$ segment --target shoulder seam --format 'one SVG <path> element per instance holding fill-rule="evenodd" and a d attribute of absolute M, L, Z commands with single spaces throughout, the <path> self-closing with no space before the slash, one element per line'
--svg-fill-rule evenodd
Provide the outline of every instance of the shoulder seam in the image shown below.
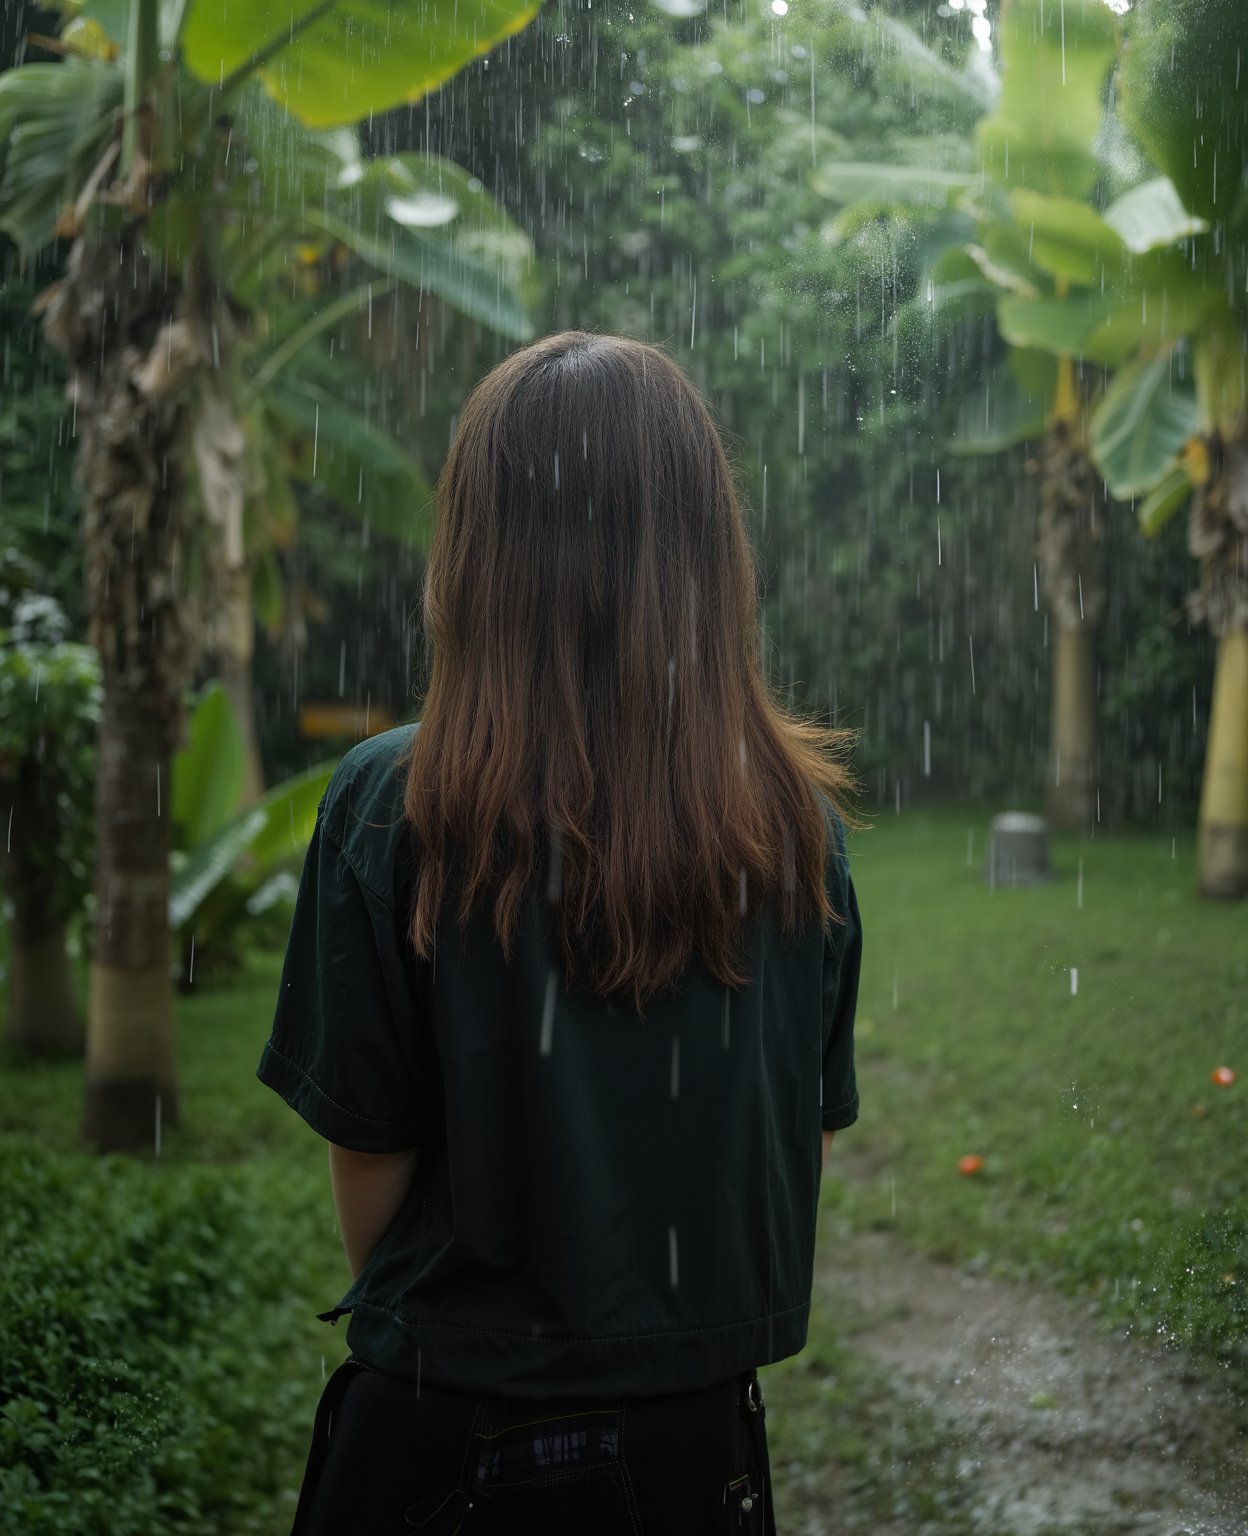
<path fill-rule="evenodd" d="M 388 912 L 394 915 L 395 909 L 392 900 L 377 890 L 364 876 L 356 862 L 340 840 L 334 834 L 327 821 L 323 821 L 323 830 L 327 839 L 338 851 L 354 875 L 358 884 L 381 902 Z"/>
<path fill-rule="evenodd" d="M 331 826 L 328 811 L 322 811 L 321 822 L 324 834 L 345 860 L 360 886 L 380 901 L 393 917 L 397 912 L 392 897 L 376 889 L 365 876 L 340 837 L 335 834 Z M 355 785 L 359 777 L 358 772 L 352 771 L 338 787 L 330 808 L 334 810 Z M 381 736 L 392 734 L 386 731 L 374 737 L 365 737 L 356 747 L 380 741 Z M 348 752 L 339 764 L 327 788 L 327 792 L 347 762 Z M 394 731 L 418 728 L 419 720 L 406 726 L 394 727 Z M 398 824 L 406 824 L 406 818 L 400 816 Z M 349 811 L 349 803 L 345 803 L 344 810 Z M 352 765 L 353 771 L 358 767 L 358 763 Z"/>

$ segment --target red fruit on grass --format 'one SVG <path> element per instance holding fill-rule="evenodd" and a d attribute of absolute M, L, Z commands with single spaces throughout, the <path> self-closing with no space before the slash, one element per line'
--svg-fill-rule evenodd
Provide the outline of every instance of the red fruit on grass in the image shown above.
<path fill-rule="evenodd" d="M 1236 1074 L 1232 1068 L 1225 1066 L 1220 1066 L 1214 1070 L 1211 1076 L 1214 1083 L 1220 1086 L 1229 1086 L 1235 1082 Z"/>
<path fill-rule="evenodd" d="M 958 1171 L 964 1175 L 973 1175 L 981 1172 L 984 1166 L 984 1160 L 982 1156 L 975 1154 L 969 1154 L 960 1158 L 957 1165 Z"/>

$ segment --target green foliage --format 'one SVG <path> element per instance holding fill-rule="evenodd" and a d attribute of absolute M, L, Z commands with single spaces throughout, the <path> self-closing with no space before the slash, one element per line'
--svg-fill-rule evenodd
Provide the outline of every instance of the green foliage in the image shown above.
<path fill-rule="evenodd" d="M 1121 500 L 1133 497 L 1156 486 L 1196 428 L 1197 404 L 1193 388 L 1175 380 L 1175 359 L 1169 349 L 1154 357 L 1125 364 L 1115 375 L 1096 412 L 1092 432 L 1092 451 L 1113 495 Z"/>
<path fill-rule="evenodd" d="M 1152 250 L 1171 245 L 1191 235 L 1205 232 L 1207 224 L 1183 208 L 1173 183 L 1164 176 L 1133 186 L 1105 210 L 1104 219 L 1118 234 L 1129 251 L 1135 255 L 1143 255 Z"/>
<path fill-rule="evenodd" d="M 388 0 L 294 0 L 257 0 L 242 9 L 223 0 L 192 0 L 181 39 L 188 68 L 210 85 L 261 58 L 260 77 L 270 95 L 290 114 L 313 127 L 349 125 L 403 102 L 414 102 L 501 40 L 526 26 L 538 5 L 510 0 L 481 0 L 469 10 L 398 11 Z"/>
<path fill-rule="evenodd" d="M 214 141 L 211 154 L 231 217 L 221 236 L 221 260 L 237 293 L 253 304 L 289 292 L 292 251 L 301 259 L 335 241 L 375 272 L 436 295 L 503 334 L 523 340 L 533 333 L 525 303 L 532 290 L 529 242 L 462 169 L 440 156 L 407 154 L 362 158 L 355 127 L 316 132 L 285 114 L 252 82 L 234 92 L 227 135 Z M 194 182 L 178 184 L 162 212 L 161 237 L 176 258 L 182 231 L 203 217 L 204 194 Z"/>
<path fill-rule="evenodd" d="M 532 17 L 532 7 L 496 0 L 461 16 L 456 10 L 396 16 L 391 6 L 318 0 L 299 6 L 222 6 L 213 0 L 173 0 L 159 8 L 108 2 L 80 7 L 66 2 L 65 58 L 57 64 L 21 65 L 0 74 L 0 220 L 26 253 L 38 253 L 59 236 L 115 232 L 128 220 L 139 224 L 145 247 L 174 279 L 192 272 L 226 309 L 203 324 L 234 342 L 219 373 L 210 431 L 203 394 L 188 454 L 188 570 L 203 569 L 197 542 L 214 568 L 217 528 L 237 529 L 236 473 L 212 472 L 221 455 L 200 449 L 233 440 L 240 425 L 246 438 L 244 544 L 270 627 L 282 624 L 284 599 L 278 551 L 292 542 L 297 504 L 289 482 L 305 474 L 346 505 L 419 541 L 427 536 L 428 481 L 405 445 L 394 441 L 354 348 L 335 348 L 356 308 L 371 323 L 372 276 L 442 300 L 514 339 L 529 336 L 530 245 L 468 174 L 443 157 L 427 154 L 361 159 L 357 123 L 397 101 L 413 100 Z M 144 159 L 134 160 L 140 100 L 147 106 Z M 131 37 L 130 14 L 152 24 Z M 158 30 L 163 34 L 164 63 L 155 58 Z"/>
<path fill-rule="evenodd" d="M 1240 68 L 1244 22 L 1241 0 L 1171 0 L 1165 5 L 1143 5 L 1134 18 L 1121 69 L 1121 109 L 1125 121 L 1154 162 L 1175 185 L 1184 210 L 1209 222 L 1224 221 L 1232 231 L 1248 228 L 1248 79 Z"/>
<path fill-rule="evenodd" d="M 1013 346 L 1004 365 L 997 367 L 986 383 L 982 408 L 978 400 L 968 402 L 960 413 L 957 431 L 950 441 L 950 450 L 957 455 L 974 455 L 1000 452 L 1007 448 L 1042 436 L 1056 389 L 1057 360 L 1050 353 Z"/>
<path fill-rule="evenodd" d="M 1243 434 L 1246 406 L 1242 354 L 1248 319 L 1242 284 L 1235 277 L 1243 261 L 1242 233 L 1248 225 L 1248 81 L 1232 63 L 1225 40 L 1243 36 L 1242 9 L 1234 0 L 1182 0 L 1174 5 L 1141 7 L 1133 23 L 1119 73 L 1122 118 L 1175 189 L 1144 202 L 1145 187 L 1125 210 L 1118 208 L 1124 238 L 1156 247 L 1168 236 L 1173 248 L 1152 253 L 1154 258 L 1169 256 L 1164 287 L 1148 282 L 1138 300 L 1142 312 L 1153 314 L 1152 323 L 1119 325 L 1119 334 L 1137 360 L 1121 382 L 1116 402 L 1105 401 L 1093 422 L 1094 452 L 1107 479 L 1121 473 L 1121 437 L 1105 413 L 1144 418 L 1154 411 L 1154 359 L 1164 344 L 1184 336 L 1191 348 L 1197 408 L 1189 413 L 1189 437 L 1219 431 L 1228 438 Z M 1172 451 L 1152 453 L 1133 480 L 1135 490 L 1150 493 L 1142 521 L 1147 532 L 1175 510 L 1185 497 Z M 1159 331 L 1156 315 L 1166 315 Z"/>
<path fill-rule="evenodd" d="M 13 551 L 31 567 L 27 584 L 56 599 L 69 620 L 69 634 L 78 640 L 86 636 L 77 493 L 72 477 L 72 405 L 65 398 L 64 370 L 60 359 L 42 344 L 32 309 L 39 286 L 34 273 L 19 275 L 12 247 L 0 249 L 0 334 L 4 335 L 0 371 L 0 506 L 4 507 L 0 551 Z"/>
<path fill-rule="evenodd" d="M 205 841 L 226 822 L 238 801 L 244 779 L 245 751 L 242 736 L 224 688 L 211 684 L 202 690 L 187 718 L 187 743 L 172 758 L 172 814 L 181 847 L 192 848 Z"/>
<path fill-rule="evenodd" d="M 123 77 L 120 68 L 108 60 L 70 57 L 60 64 L 32 64 L 0 73 L 0 226 L 25 254 L 36 252 L 52 242 L 62 212 L 77 200 L 112 135 L 122 97 Z"/>
<path fill-rule="evenodd" d="M 1165 473 L 1139 505 L 1137 515 L 1141 532 L 1147 537 L 1153 537 L 1163 528 L 1168 520 L 1188 502 L 1193 488 L 1187 470 L 1180 464 L 1175 464 Z"/>
<path fill-rule="evenodd" d="M 1023 450 L 982 462 L 954 459 L 951 446 L 989 431 L 1015 443 L 1049 406 L 1056 370 L 1051 353 L 1008 368 L 992 314 L 998 292 L 971 255 L 948 280 L 969 284 L 973 304 L 942 303 L 941 281 L 925 284 L 942 252 L 975 239 L 970 217 L 935 206 L 838 212 L 811 179 L 869 159 L 957 171 L 965 166 L 986 95 L 967 65 L 967 18 L 926 18 L 926 47 L 882 46 L 878 7 L 856 20 L 848 7 L 822 0 L 781 20 L 751 11 L 674 24 L 656 11 L 543 12 L 507 49 L 467 70 L 426 135 L 423 111 L 377 121 L 368 138 L 379 151 L 435 146 L 474 173 L 533 239 L 544 284 L 538 329 L 577 325 L 640 336 L 665 346 L 713 403 L 743 485 L 759 569 L 767 669 L 792 702 L 865 729 L 857 761 L 884 806 L 949 792 L 1024 799 L 1040 789 L 1051 661 L 1042 605 L 1033 606 L 1032 487 Z M 410 598 L 420 565 L 370 575 L 371 552 L 336 521 L 337 538 L 301 535 L 301 555 L 337 573 L 333 642 L 300 657 L 299 696 L 337 697 L 345 671 L 350 697 L 410 701 Z M 1104 717 L 1102 816 L 1156 818 L 1196 799 L 1201 761 L 1186 728 L 1173 740 L 1169 692 L 1160 707 L 1126 694 Z M 1104 624 L 1100 675 L 1110 691 L 1134 664 L 1136 634 L 1181 603 L 1186 577 L 1181 552 L 1162 565 L 1135 537 L 1129 512 L 1114 509 L 1110 619 Z M 431 473 L 462 395 L 501 350 L 458 321 L 447 331 L 440 374 L 414 427 L 430 445 Z M 1183 626 L 1165 630 L 1180 722 L 1189 719 L 1202 642 Z M 1027 233 L 1001 219 L 983 254 L 1046 292 L 1051 281 L 1027 261 Z M 1106 186 L 1151 175 L 1101 123 Z M 266 654 L 261 673 L 276 718 L 291 695 L 290 663 Z M 291 766 L 307 759 L 290 726 L 279 760 Z M 1156 766 L 1166 763 L 1167 802 L 1157 809 Z M 548 96 L 533 95 L 532 79 L 550 80 Z"/>
<path fill-rule="evenodd" d="M 102 695 L 98 658 L 92 648 L 67 640 L 68 622 L 55 599 L 38 591 L 35 569 L 13 550 L 0 545 L 0 791 L 12 804 L 18 785 L 33 770 L 40 780 L 43 798 L 56 809 L 48 831 L 29 842 L 31 863 L 52 880 L 51 916 L 66 923 L 80 912 L 90 887 L 94 840 L 95 735 Z"/>
<path fill-rule="evenodd" d="M 163 1167 L 49 1151 L 43 1139 L 7 1137 L 0 1144 L 0 1244 L 6 1257 L 0 1276 L 0 1502 L 8 1529 L 32 1536 L 149 1536 L 156 1530 L 210 1536 L 223 1531 L 260 1536 L 274 1529 L 272 1502 L 287 1489 L 307 1441 L 308 1390 L 288 1365 L 303 1328 L 301 1300 L 309 1285 L 305 1253 L 309 1211 L 267 1187 L 254 1169 Z"/>
<path fill-rule="evenodd" d="M 994 113 L 982 122 L 977 135 L 989 176 L 1003 183 L 1082 199 L 1098 180 L 1099 170 L 1093 147 L 1102 119 L 1101 89 L 1117 47 L 1114 16 L 1099 0 L 1076 0 L 1055 8 L 1036 0 L 1013 0 L 1000 15 L 1000 47 L 1005 77 L 1001 98 Z"/>
<path fill-rule="evenodd" d="M 174 846 L 171 852 L 170 925 L 181 936 L 186 980 L 191 981 L 191 941 L 196 945 L 196 964 L 202 982 L 204 972 L 238 967 L 243 939 L 256 916 L 270 909 L 288 887 L 279 877 L 296 871 L 314 828 L 317 808 L 336 763 L 324 763 L 273 786 L 251 806 L 239 809 L 244 763 L 244 743 L 224 689 L 211 682 L 200 693 L 189 713 L 187 744 L 174 756 L 173 771 Z"/>

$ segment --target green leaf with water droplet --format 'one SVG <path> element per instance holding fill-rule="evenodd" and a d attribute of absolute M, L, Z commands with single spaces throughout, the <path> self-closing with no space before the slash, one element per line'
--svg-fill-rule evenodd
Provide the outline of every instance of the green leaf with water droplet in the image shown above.
<path fill-rule="evenodd" d="M 416 101 L 528 23 L 540 8 L 527 0 L 463 0 L 443 6 L 396 5 L 385 0 L 192 0 L 182 33 L 183 59 L 192 72 L 209 84 L 218 84 L 262 55 L 258 74 L 271 97 L 300 121 L 315 128 L 350 125 L 404 103 Z"/>

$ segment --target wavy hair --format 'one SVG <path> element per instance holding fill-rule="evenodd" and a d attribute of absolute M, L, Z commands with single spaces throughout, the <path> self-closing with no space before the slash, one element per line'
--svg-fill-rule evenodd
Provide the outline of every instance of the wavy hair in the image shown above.
<path fill-rule="evenodd" d="M 805 922 L 843 922 L 826 897 L 825 870 L 831 824 L 819 794 L 852 827 L 848 798 L 857 787 L 846 762 L 855 733 L 802 718 L 772 697 L 760 663 L 756 565 L 732 472 L 706 404 L 678 367 L 656 347 L 616 336 L 569 330 L 515 351 L 480 381 L 466 402 L 436 489 L 435 527 L 422 596 L 430 682 L 406 770 L 404 809 L 418 853 L 409 939 L 428 960 L 449 875 L 459 877 L 461 926 L 491 892 L 496 933 L 508 959 L 522 903 L 534 879 L 545 885 L 569 991 L 630 996 L 637 1010 L 675 985 L 696 954 L 717 981 L 737 989 L 749 980 L 738 969 L 746 919 L 762 902 L 778 897 L 786 936 Z"/>

